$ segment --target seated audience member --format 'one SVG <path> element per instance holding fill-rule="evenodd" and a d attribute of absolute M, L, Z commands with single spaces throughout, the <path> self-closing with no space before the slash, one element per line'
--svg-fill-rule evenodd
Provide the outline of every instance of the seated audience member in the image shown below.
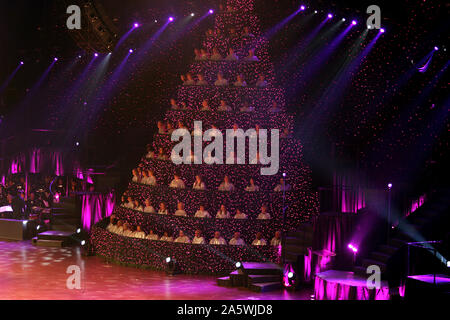
<path fill-rule="evenodd" d="M 158 214 L 163 215 L 168 215 L 168 210 L 165 203 L 163 202 L 161 202 L 159 207 Z"/>
<path fill-rule="evenodd" d="M 281 111 L 281 110 L 278 106 L 277 102 L 275 101 L 273 101 L 272 104 L 271 108 L 269 108 L 269 112 L 273 113 L 277 113 Z"/>
<path fill-rule="evenodd" d="M 260 190 L 259 186 L 256 185 L 253 178 L 251 178 L 249 182 L 249 187 L 248 185 L 245 189 L 245 191 L 250 192 L 256 192 L 260 191 Z"/>
<path fill-rule="evenodd" d="M 146 213 L 156 213 L 155 209 L 154 208 L 151 204 L 149 199 L 146 199 L 145 202 L 145 206 L 143 212 Z"/>
<path fill-rule="evenodd" d="M 205 184 L 202 180 L 201 176 L 197 175 L 195 178 L 195 181 L 193 185 L 193 189 L 196 190 L 206 190 L 206 188 Z"/>
<path fill-rule="evenodd" d="M 258 220 L 266 220 L 271 219 L 271 217 L 269 213 L 267 211 L 267 207 L 268 206 L 264 205 L 261 207 L 261 211 L 257 217 Z"/>
<path fill-rule="evenodd" d="M 124 225 L 123 221 L 119 220 L 117 223 L 116 229 L 114 231 L 116 234 L 121 235 L 123 234 L 124 230 Z"/>
<path fill-rule="evenodd" d="M 197 218 L 211 218 L 211 216 L 207 210 L 206 212 L 204 205 L 200 205 L 199 210 L 195 213 L 194 217 Z"/>
<path fill-rule="evenodd" d="M 159 147 L 159 152 L 157 156 L 157 159 L 160 160 L 168 160 L 168 156 L 164 153 L 164 149 L 161 147 L 160 149 Z"/>
<path fill-rule="evenodd" d="M 189 72 L 186 76 L 186 81 L 184 83 L 185 86 L 192 86 L 196 84 L 195 81 L 190 73 Z"/>
<path fill-rule="evenodd" d="M 229 52 L 225 59 L 227 61 L 238 61 L 239 59 L 239 58 L 235 53 L 233 48 L 231 48 L 230 47 Z"/>
<path fill-rule="evenodd" d="M 146 235 L 144 231 L 143 233 L 141 226 L 137 226 L 136 230 L 132 235 L 132 237 L 141 239 L 145 239 L 146 237 Z"/>
<path fill-rule="evenodd" d="M 201 51 L 199 49 L 195 48 L 194 51 L 195 57 L 195 61 L 200 61 L 201 59 Z"/>
<path fill-rule="evenodd" d="M 218 190 L 224 192 L 231 192 L 235 190 L 235 188 L 233 184 L 230 181 L 229 177 L 226 175 L 224 178 L 223 182 L 220 185 Z"/>
<path fill-rule="evenodd" d="M 140 205 L 138 200 L 134 200 L 134 210 L 143 212 L 144 209 L 142 205 Z"/>
<path fill-rule="evenodd" d="M 216 86 L 228 86 L 228 80 L 224 78 L 222 73 L 218 73 L 217 78 L 217 79 L 214 84 Z"/>
<path fill-rule="evenodd" d="M 128 237 L 132 237 L 133 233 L 133 230 L 131 226 L 127 223 L 125 223 L 123 229 L 122 236 Z"/>
<path fill-rule="evenodd" d="M 204 74 L 199 74 L 197 75 L 198 81 L 196 82 L 196 86 L 207 86 L 208 84 L 208 83 L 205 79 L 203 75 Z"/>
<path fill-rule="evenodd" d="M 217 48 L 213 48 L 212 53 L 211 57 L 210 55 L 210 60 L 215 61 L 219 61 L 223 59 L 221 54 L 219 52 Z"/>
<path fill-rule="evenodd" d="M 159 121 L 157 122 L 158 134 L 164 135 L 162 134 L 166 134 L 166 126 L 162 121 Z"/>
<path fill-rule="evenodd" d="M 129 196 L 127 199 L 128 202 L 124 205 L 126 208 L 130 209 L 134 209 L 134 202 L 132 198 L 132 197 Z"/>
<path fill-rule="evenodd" d="M 254 107 L 250 106 L 248 101 L 244 101 L 242 107 L 240 108 L 240 112 L 252 112 L 254 111 Z"/>
<path fill-rule="evenodd" d="M 244 220 L 242 219 L 247 219 L 247 215 L 239 210 L 238 208 L 236 211 L 236 213 L 234 217 L 234 219 L 239 219 Z"/>
<path fill-rule="evenodd" d="M 284 128 L 284 129 L 280 135 L 280 138 L 284 139 L 293 138 L 293 136 L 291 132 L 290 132 L 288 128 Z"/>
<path fill-rule="evenodd" d="M 240 237 L 240 233 L 239 232 L 235 232 L 233 238 L 229 240 L 229 245 L 245 245 L 245 241 Z"/>
<path fill-rule="evenodd" d="M 264 88 L 268 86 L 268 82 L 265 79 L 264 75 L 260 74 L 256 83 L 256 87 L 260 88 Z"/>
<path fill-rule="evenodd" d="M 137 169 L 133 169 L 132 172 L 132 182 L 139 183 L 140 179 L 140 175 L 139 177 Z"/>
<path fill-rule="evenodd" d="M 201 109 L 199 110 L 202 111 L 211 111 L 211 108 L 210 108 L 208 100 L 204 99 L 206 100 L 203 100 Z"/>
<path fill-rule="evenodd" d="M 205 49 L 201 49 L 200 52 L 200 59 L 201 61 L 205 61 L 209 59 L 209 55 Z"/>
<path fill-rule="evenodd" d="M 213 237 L 210 241 L 210 245 L 225 245 L 227 244 L 225 239 L 221 237 L 220 231 L 219 233 L 217 230 L 214 234 L 214 239 Z"/>
<path fill-rule="evenodd" d="M 180 109 L 175 99 L 171 98 L 173 99 L 170 99 L 170 108 L 173 110 L 178 110 Z"/>
<path fill-rule="evenodd" d="M 216 219 L 229 219 L 231 217 L 229 212 L 227 210 L 225 206 L 226 205 L 221 205 L 220 209 L 217 213 L 216 215 Z"/>
<path fill-rule="evenodd" d="M 262 238 L 262 234 L 263 233 L 259 232 L 256 234 L 256 238 L 252 243 L 253 246 L 263 246 L 267 245 L 267 244 L 266 240 Z"/>
<path fill-rule="evenodd" d="M 249 27 L 244 27 L 242 34 L 242 37 L 253 38 L 256 36 L 250 32 Z"/>
<path fill-rule="evenodd" d="M 275 188 L 274 191 L 277 192 L 281 192 L 285 191 L 287 192 L 291 190 L 291 186 L 288 184 L 286 184 L 284 178 L 282 178 L 281 177 L 280 182 Z"/>
<path fill-rule="evenodd" d="M 275 234 L 274 239 L 273 237 L 270 243 L 271 246 L 280 246 L 281 244 L 282 239 L 281 238 L 281 231 L 276 231 Z"/>
<path fill-rule="evenodd" d="M 169 186 L 170 188 L 179 189 L 183 189 L 185 188 L 185 184 L 183 180 L 180 177 L 179 173 L 175 173 L 174 175 L 174 179 L 172 181 Z"/>
<path fill-rule="evenodd" d="M 232 108 L 231 107 L 227 105 L 225 100 L 220 100 L 220 104 L 217 110 L 217 111 L 224 112 L 231 112 L 232 110 Z"/>
<path fill-rule="evenodd" d="M 109 219 L 110 221 L 106 229 L 107 230 L 112 233 L 114 233 L 114 231 L 117 227 L 116 222 L 116 217 L 113 213 L 113 215 L 111 215 Z"/>
<path fill-rule="evenodd" d="M 156 178 L 154 174 L 153 170 L 144 170 L 143 172 L 144 176 L 142 180 L 141 181 L 142 184 L 145 184 L 151 186 L 156 186 L 157 184 Z"/>
<path fill-rule="evenodd" d="M 236 83 L 235 81 L 233 85 L 236 87 L 246 87 L 247 85 L 246 81 L 244 80 L 242 75 L 238 75 L 237 78 Z"/>
<path fill-rule="evenodd" d="M 202 237 L 201 232 L 200 230 L 196 230 L 195 233 L 195 237 L 193 239 L 192 244 L 204 244 L 206 243 L 204 237 Z"/>
<path fill-rule="evenodd" d="M 250 49 L 248 53 L 249 53 L 244 59 L 244 61 L 249 62 L 255 62 L 259 61 L 259 58 L 258 57 L 254 55 L 254 49 Z"/>
<path fill-rule="evenodd" d="M 176 238 L 174 242 L 177 243 L 183 243 L 187 244 L 191 242 L 190 241 L 189 237 L 186 236 L 182 230 L 179 231 L 179 236 Z"/>
<path fill-rule="evenodd" d="M 147 235 L 146 239 L 155 241 L 159 240 L 159 238 L 157 234 L 155 234 L 153 230 L 150 230 L 149 234 Z"/>
<path fill-rule="evenodd" d="M 184 209 L 184 204 L 182 202 L 178 202 L 177 205 L 177 209 L 174 215 L 177 216 L 187 216 L 187 214 L 185 210 Z"/>
<path fill-rule="evenodd" d="M 160 239 L 160 241 L 173 242 L 173 237 L 169 236 L 168 232 L 164 232 L 163 236 Z"/>

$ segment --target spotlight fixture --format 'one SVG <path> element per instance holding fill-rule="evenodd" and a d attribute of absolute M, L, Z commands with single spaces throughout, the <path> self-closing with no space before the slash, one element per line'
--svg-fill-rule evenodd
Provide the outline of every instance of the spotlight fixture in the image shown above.
<path fill-rule="evenodd" d="M 191 13 L 190 16 L 193 17 L 195 16 L 195 13 Z"/>
<path fill-rule="evenodd" d="M 348 243 L 348 248 L 353 251 L 353 253 L 357 254 L 355 253 L 358 252 L 358 248 L 354 246 L 354 245 L 350 243 L 349 245 Z"/>
<path fill-rule="evenodd" d="M 439 49 L 436 45 L 434 48 L 435 51 L 438 51 Z"/>
<path fill-rule="evenodd" d="M 289 272 L 287 276 L 288 276 L 289 279 L 292 279 L 294 277 L 294 273 L 293 272 Z"/>
<path fill-rule="evenodd" d="M 81 232 L 81 228 L 78 228 L 76 231 L 77 234 L 80 234 Z"/>
<path fill-rule="evenodd" d="M 87 243 L 85 242 L 87 241 L 83 240 L 79 243 L 83 246 Z"/>
<path fill-rule="evenodd" d="M 133 49 L 129 49 L 129 53 L 133 53 L 135 51 Z"/>
<path fill-rule="evenodd" d="M 387 185 L 390 190 L 393 186 L 393 184 L 392 183 L 388 183 L 388 185 Z"/>
<path fill-rule="evenodd" d="M 58 58 L 56 57 L 55 56 L 54 61 L 58 61 Z"/>
<path fill-rule="evenodd" d="M 450 268 L 450 261 L 449 259 L 446 263 L 447 267 Z"/>
<path fill-rule="evenodd" d="M 346 18 L 342 18 L 342 21 L 345 22 L 346 20 Z"/>
<path fill-rule="evenodd" d="M 367 25 L 367 29 L 371 29 L 373 28 L 369 25 Z"/>
<path fill-rule="evenodd" d="M 240 262 L 236 262 L 236 264 L 235 265 L 237 269 L 241 268 L 242 267 L 242 263 Z"/>
<path fill-rule="evenodd" d="M 319 12 L 316 10 L 313 12 L 316 14 Z"/>
<path fill-rule="evenodd" d="M 168 257 L 165 259 L 166 263 L 170 263 L 171 261 L 171 257 Z"/>
<path fill-rule="evenodd" d="M 356 25 L 357 23 L 356 19 L 355 21 L 354 19 L 352 22 L 352 25 Z"/>
<path fill-rule="evenodd" d="M 281 175 L 284 177 L 286 177 L 287 174 L 285 172 Z"/>
<path fill-rule="evenodd" d="M 209 14 L 213 14 L 214 12 L 213 8 L 212 10 L 211 8 L 209 11 Z"/>
<path fill-rule="evenodd" d="M 78 146 L 81 144 L 78 142 L 76 142 L 75 145 Z"/>
<path fill-rule="evenodd" d="M 133 27 L 136 28 L 138 28 L 140 26 L 139 23 L 135 22 L 137 23 L 134 23 Z"/>
<path fill-rule="evenodd" d="M 39 225 L 37 225 L 36 230 L 40 230 L 41 226 Z"/>
<path fill-rule="evenodd" d="M 382 33 L 386 32 L 385 31 L 385 29 L 381 28 L 380 31 Z"/>
<path fill-rule="evenodd" d="M 174 18 L 173 17 L 169 17 L 168 21 L 169 20 L 171 22 L 175 21 L 174 20 Z"/>
<path fill-rule="evenodd" d="M 333 16 L 330 12 L 327 16 L 330 20 Z"/>
<path fill-rule="evenodd" d="M 97 53 L 95 53 L 94 56 L 97 57 L 100 55 Z"/>
<path fill-rule="evenodd" d="M 157 23 L 159 21 L 155 19 L 154 22 Z"/>
<path fill-rule="evenodd" d="M 24 65 L 24 62 L 22 61 L 20 61 L 20 65 Z"/>
<path fill-rule="evenodd" d="M 301 5 L 300 8 L 301 11 L 304 11 L 306 7 L 303 5 Z"/>
<path fill-rule="evenodd" d="M 83 57 L 80 55 L 78 55 L 78 58 L 81 59 Z"/>

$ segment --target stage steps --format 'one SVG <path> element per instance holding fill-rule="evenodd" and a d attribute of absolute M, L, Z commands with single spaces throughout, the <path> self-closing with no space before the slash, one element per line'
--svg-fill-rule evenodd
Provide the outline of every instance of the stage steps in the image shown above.
<path fill-rule="evenodd" d="M 312 248 L 314 234 L 313 225 L 310 223 L 304 223 L 299 226 L 297 230 L 293 231 L 287 233 L 285 240 L 285 245 L 281 253 L 284 255 L 284 262 L 291 264 L 295 268 L 299 267 L 298 266 L 299 257 L 302 257 L 308 254 L 308 248 Z"/>
<path fill-rule="evenodd" d="M 73 197 L 64 197 L 60 199 L 60 203 L 54 203 L 52 208 L 51 229 L 61 231 L 70 232 L 74 233 L 81 224 L 81 213 L 79 209 L 77 209 L 76 203 L 76 199 Z"/>
<path fill-rule="evenodd" d="M 64 247 L 72 245 L 74 242 L 73 236 L 74 234 L 73 232 L 57 231 L 47 231 L 40 233 L 32 239 L 32 244 L 36 246 L 49 247 Z"/>
<path fill-rule="evenodd" d="M 267 292 L 282 289 L 282 270 L 279 265 L 272 263 L 246 262 L 242 262 L 242 267 L 232 272 L 226 277 L 217 278 L 217 285 L 225 287 L 243 287 L 255 292 Z"/>

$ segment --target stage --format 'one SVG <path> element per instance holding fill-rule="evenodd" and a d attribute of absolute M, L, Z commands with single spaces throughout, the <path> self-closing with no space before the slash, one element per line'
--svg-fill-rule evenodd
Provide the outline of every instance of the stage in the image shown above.
<path fill-rule="evenodd" d="M 246 289 L 218 287 L 215 276 L 189 276 L 185 275 L 167 276 L 165 272 L 145 270 L 110 264 L 95 256 L 87 257 L 82 255 L 79 247 L 57 248 L 35 247 L 29 241 L 15 242 L 8 242 L 0 241 L 0 273 L 2 281 L 0 288 L 0 299 L 5 300 L 17 299 L 22 300 L 34 299 L 41 300 L 95 300 L 99 299 L 110 300 L 120 299 L 139 300 L 309 300 L 313 289 L 305 289 L 297 292 L 277 291 L 266 293 L 254 293 Z M 78 265 L 81 269 L 81 290 L 71 290 L 66 287 L 67 278 L 71 275 L 66 273 L 67 268 L 72 265 Z"/>

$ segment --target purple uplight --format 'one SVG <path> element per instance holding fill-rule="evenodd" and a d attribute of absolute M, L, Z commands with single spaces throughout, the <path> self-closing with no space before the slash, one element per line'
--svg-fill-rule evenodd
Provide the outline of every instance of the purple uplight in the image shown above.
<path fill-rule="evenodd" d="M 352 25 L 356 25 L 357 23 L 356 19 L 355 21 L 354 19 L 352 22 Z"/>
<path fill-rule="evenodd" d="M 211 8 L 209 11 L 209 14 L 213 14 L 214 12 L 213 8 L 212 10 Z"/>
<path fill-rule="evenodd" d="M 94 56 L 97 57 L 100 55 L 97 53 L 95 53 Z"/>
<path fill-rule="evenodd" d="M 54 61 L 58 61 L 58 58 L 56 57 L 55 56 Z"/>
<path fill-rule="evenodd" d="M 175 21 L 174 20 L 174 18 L 173 17 L 169 17 L 168 21 L 169 20 L 171 22 Z"/>
<path fill-rule="evenodd" d="M 301 11 L 305 10 L 306 7 L 303 5 L 301 5 L 300 8 L 300 10 L 303 10 Z"/>
<path fill-rule="evenodd" d="M 135 51 L 133 49 L 129 49 L 129 53 L 133 53 Z"/>
<path fill-rule="evenodd" d="M 333 16 L 330 12 L 327 16 L 330 20 Z"/>
<path fill-rule="evenodd" d="M 135 22 L 133 26 L 135 27 L 133 28 L 137 28 L 141 25 L 140 24 L 136 22 L 136 24 Z"/>
<path fill-rule="evenodd" d="M 381 28 L 380 31 L 382 33 L 386 32 L 385 31 L 385 29 Z"/>
<path fill-rule="evenodd" d="M 390 190 L 393 186 L 393 184 L 392 183 L 388 183 L 388 187 Z"/>
<path fill-rule="evenodd" d="M 24 62 L 22 61 L 20 61 L 20 65 L 24 65 Z"/>
<path fill-rule="evenodd" d="M 438 51 L 439 49 L 436 45 L 434 48 L 435 51 Z"/>
<path fill-rule="evenodd" d="M 358 252 L 358 248 L 354 246 L 354 245 L 350 243 L 349 245 L 348 243 L 348 248 L 352 250 L 354 253 Z"/>

